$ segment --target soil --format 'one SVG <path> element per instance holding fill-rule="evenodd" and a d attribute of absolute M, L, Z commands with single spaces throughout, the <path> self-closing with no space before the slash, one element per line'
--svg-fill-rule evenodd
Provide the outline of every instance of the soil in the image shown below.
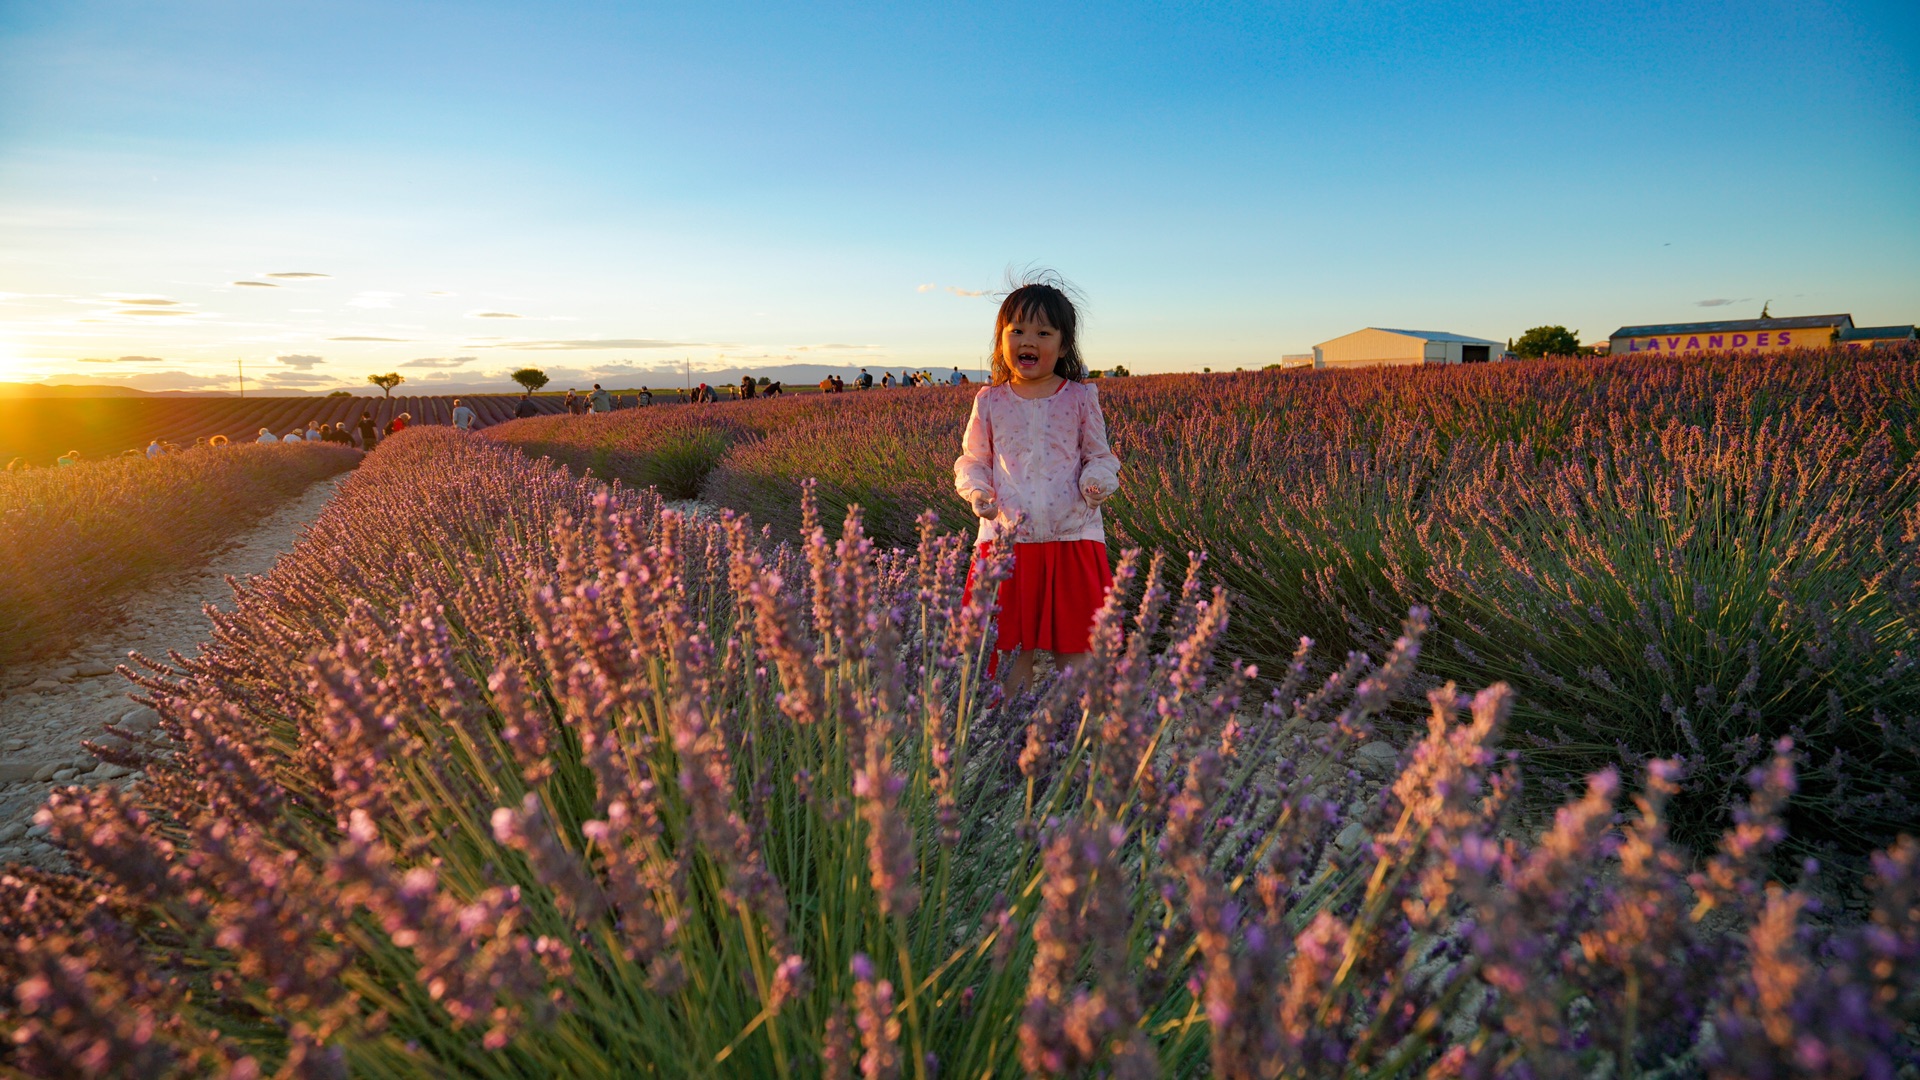
<path fill-rule="evenodd" d="M 226 575 L 242 580 L 266 573 L 318 515 L 346 474 L 317 482 L 200 569 L 152 583 L 124 604 L 124 617 L 62 657 L 31 661 L 0 670 L 0 864 L 23 862 L 53 869 L 63 859 L 43 838 L 32 817 L 55 787 L 67 784 L 137 783 L 141 775 L 95 759 L 81 743 L 102 736 L 104 723 L 119 720 L 122 726 L 150 730 L 158 716 L 131 700 L 137 688 L 114 670 L 132 651 L 163 662 L 171 650 L 196 657 L 210 627 L 202 607 L 208 603 L 230 610 L 234 599 Z"/>

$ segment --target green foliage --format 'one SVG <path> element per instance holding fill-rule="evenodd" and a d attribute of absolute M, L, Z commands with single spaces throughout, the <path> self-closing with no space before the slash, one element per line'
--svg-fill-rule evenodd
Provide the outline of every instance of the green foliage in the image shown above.
<path fill-rule="evenodd" d="M 1580 344 L 1577 331 L 1570 331 L 1562 325 L 1536 327 L 1528 330 L 1510 347 L 1515 355 L 1523 358 L 1534 359 L 1549 356 L 1574 356 L 1580 353 Z"/>
<path fill-rule="evenodd" d="M 367 377 L 368 382 L 381 388 L 385 393 L 386 397 L 390 399 L 392 390 L 406 381 L 405 377 L 398 373 L 375 374 Z"/>
<path fill-rule="evenodd" d="M 541 369 L 526 366 L 511 373 L 510 378 L 530 392 L 537 392 L 551 381 Z"/>
<path fill-rule="evenodd" d="M 335 390 L 326 395 L 330 398 L 352 397 L 351 392 L 346 390 Z"/>

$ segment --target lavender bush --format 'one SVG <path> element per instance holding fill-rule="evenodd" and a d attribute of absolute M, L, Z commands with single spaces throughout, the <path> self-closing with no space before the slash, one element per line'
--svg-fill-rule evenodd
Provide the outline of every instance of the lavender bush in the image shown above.
<path fill-rule="evenodd" d="M 1248 698 L 1255 671 L 1216 659 L 1230 626 L 1227 597 L 1193 569 L 1173 588 L 1159 559 L 1126 553 L 1085 669 L 1061 674 L 1036 701 L 1001 701 L 981 675 L 989 610 L 960 603 L 968 543 L 927 526 L 909 551 L 876 547 L 850 513 L 837 541 L 808 519 L 800 545 L 777 545 L 739 519 L 689 522 L 645 492 L 599 489 L 496 444 L 427 429 L 396 436 L 345 485 L 316 534 L 218 619 L 213 650 L 139 675 L 164 732 L 128 758 L 148 771 L 137 789 L 61 789 L 41 814 L 81 873 L 0 873 L 7 1066 L 38 1076 L 655 1075 L 1561 1076 L 1673 1069 L 1717 1075 L 1894 1075 L 1920 998 L 1920 845 L 1904 839 L 1874 861 L 1872 921 L 1836 930 L 1803 893 L 1763 882 L 1795 775 L 1790 743 L 1771 748 L 1717 853 L 1694 868 L 1665 832 L 1676 766 L 1653 761 L 1631 814 L 1616 819 L 1617 775 L 1601 772 L 1536 843 L 1515 833 L 1516 767 L 1495 748 L 1513 709 L 1510 689 L 1432 689 L 1428 733 L 1377 790 L 1345 766 L 1346 752 L 1416 679 L 1430 614 L 1416 608 L 1378 663 L 1359 653 L 1311 688 L 1302 641 L 1262 701 Z"/>

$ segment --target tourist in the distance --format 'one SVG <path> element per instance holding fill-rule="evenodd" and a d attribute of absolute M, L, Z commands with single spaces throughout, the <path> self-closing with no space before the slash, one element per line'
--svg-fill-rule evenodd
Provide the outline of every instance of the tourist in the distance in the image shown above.
<path fill-rule="evenodd" d="M 159 439 L 155 438 L 150 443 L 145 452 L 145 455 L 149 460 L 154 459 L 162 455 L 164 452 Z"/>
<path fill-rule="evenodd" d="M 648 387 L 642 386 L 636 399 L 639 407 L 649 407 L 653 405 L 653 395 Z"/>
<path fill-rule="evenodd" d="M 761 394 L 766 397 L 783 396 L 784 392 L 782 382 L 772 380 Z"/>
<path fill-rule="evenodd" d="M 319 421 L 310 421 L 303 436 L 306 441 L 322 441 L 323 437 L 323 432 Z"/>
<path fill-rule="evenodd" d="M 563 404 L 566 412 L 570 415 L 577 415 L 579 412 L 579 400 L 574 389 L 569 388 L 566 393 Z"/>
<path fill-rule="evenodd" d="M 370 452 L 375 449 L 379 440 L 379 428 L 374 419 L 371 411 L 364 411 L 357 425 L 357 430 L 360 441 L 360 448 L 364 451 Z"/>
<path fill-rule="evenodd" d="M 603 389 L 600 384 L 596 383 L 590 398 L 593 413 L 607 413 L 612 411 L 612 403 L 608 392 Z"/>
<path fill-rule="evenodd" d="M 741 398 L 746 399 L 752 399 L 755 395 L 755 383 L 750 375 L 743 375 L 740 385 Z"/>
<path fill-rule="evenodd" d="M 463 404 L 462 399 L 455 398 L 452 417 L 453 427 L 462 432 L 470 432 L 476 416 L 472 409 Z"/>
<path fill-rule="evenodd" d="M 515 418 L 529 418 L 539 414 L 538 407 L 531 401 L 531 391 L 526 391 L 523 395 L 515 410 Z"/>
<path fill-rule="evenodd" d="M 410 423 L 410 414 L 406 412 L 401 412 L 391 419 L 386 427 L 385 433 L 389 436 L 406 429 Z"/>
<path fill-rule="evenodd" d="M 863 391 L 873 388 L 874 380 L 867 368 L 862 368 L 856 382 L 856 389 Z"/>
<path fill-rule="evenodd" d="M 976 395 L 955 468 L 956 490 L 980 518 L 978 541 L 983 556 L 995 541 L 1012 541 L 1012 576 L 1000 586 L 997 657 L 1018 650 L 1004 675 L 1010 690 L 1020 691 L 1031 677 L 1036 651 L 1046 650 L 1062 668 L 1085 661 L 1095 617 L 1112 582 L 1100 505 L 1117 490 L 1120 462 L 1109 447 L 1101 408 L 1078 348 L 1076 311 L 1065 291 L 1048 284 L 1030 284 L 1010 292 L 997 313 L 991 357 L 991 384 Z"/>
<path fill-rule="evenodd" d="M 230 445 L 230 441 L 228 437 L 223 434 L 217 434 L 208 440 L 209 447 L 215 448 L 224 447 Z"/>

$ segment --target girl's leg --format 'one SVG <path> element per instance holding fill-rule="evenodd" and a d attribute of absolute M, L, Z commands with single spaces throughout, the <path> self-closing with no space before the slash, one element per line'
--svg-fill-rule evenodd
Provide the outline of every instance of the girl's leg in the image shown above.
<path fill-rule="evenodd" d="M 1026 690 L 1032 678 L 1037 652 L 1031 649 L 1024 649 L 1014 653 L 999 653 L 1000 658 L 1004 661 L 1001 665 L 1001 675 L 1005 692 L 1010 697 L 1016 696 Z"/>
<path fill-rule="evenodd" d="M 1072 667 L 1083 670 L 1085 663 L 1090 655 L 1089 651 L 1065 654 L 1059 653 L 1049 654 L 1057 671 Z"/>

